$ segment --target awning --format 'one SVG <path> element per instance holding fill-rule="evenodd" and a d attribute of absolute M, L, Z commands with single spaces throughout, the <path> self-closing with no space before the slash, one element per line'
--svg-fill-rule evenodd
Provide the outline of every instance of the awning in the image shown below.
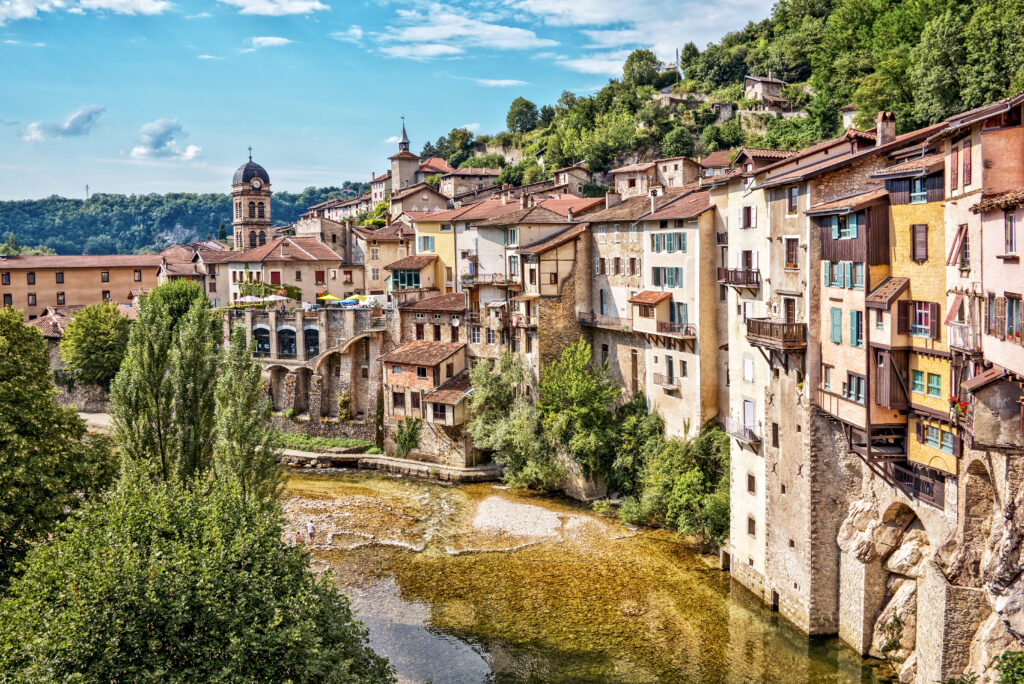
<path fill-rule="evenodd" d="M 956 294 L 952 304 L 949 309 L 945 322 L 947 326 L 956 321 L 956 318 L 962 306 L 963 300 L 963 294 Z"/>
<path fill-rule="evenodd" d="M 1000 379 L 1006 375 L 1005 370 L 998 366 L 997 365 L 962 383 L 961 387 L 965 390 L 972 392 L 977 390 Z"/>
<path fill-rule="evenodd" d="M 493 301 L 485 304 L 485 308 L 492 309 L 499 308 L 503 308 L 507 303 L 503 301 Z"/>

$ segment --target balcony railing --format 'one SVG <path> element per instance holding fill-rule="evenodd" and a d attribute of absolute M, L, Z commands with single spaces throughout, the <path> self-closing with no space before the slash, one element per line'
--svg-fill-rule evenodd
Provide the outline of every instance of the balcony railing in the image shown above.
<path fill-rule="evenodd" d="M 473 323 L 479 323 L 481 319 L 481 313 L 478 311 L 470 311 L 465 314 L 466 322 Z"/>
<path fill-rule="evenodd" d="M 680 380 L 678 376 L 668 377 L 664 374 L 657 373 L 653 374 L 653 383 L 667 389 L 678 389 L 680 386 Z"/>
<path fill-rule="evenodd" d="M 657 331 L 660 333 L 684 337 L 696 337 L 696 328 L 695 324 L 670 322 L 657 322 Z"/>
<path fill-rule="evenodd" d="M 519 275 L 507 276 L 504 274 L 468 274 L 463 274 L 461 279 L 464 286 L 489 285 L 518 285 L 521 279 Z"/>
<path fill-rule="evenodd" d="M 934 478 L 913 469 L 891 461 L 888 465 L 888 471 L 893 480 L 901 484 L 921 501 L 941 509 L 945 508 L 944 485 L 944 479 Z"/>
<path fill-rule="evenodd" d="M 512 314 L 512 321 L 514 326 L 526 328 L 529 327 L 537 327 L 538 323 L 538 317 L 535 315 Z"/>
<path fill-rule="evenodd" d="M 758 269 L 733 268 L 728 268 L 718 267 L 718 281 L 729 285 L 741 287 L 760 287 L 760 275 Z"/>
<path fill-rule="evenodd" d="M 981 342 L 980 329 L 975 327 L 968 323 L 964 322 L 953 322 L 948 325 L 949 345 L 956 348 L 971 352 L 981 352 Z"/>
<path fill-rule="evenodd" d="M 605 315 L 591 314 L 582 314 L 579 318 L 581 324 L 589 326 L 622 330 L 630 330 L 632 326 L 632 319 Z"/>
<path fill-rule="evenodd" d="M 750 344 L 784 351 L 805 349 L 807 344 L 807 327 L 805 323 L 789 323 L 763 318 L 750 318 L 746 320 L 747 339 Z"/>
<path fill-rule="evenodd" d="M 728 245 L 728 233 L 723 231 L 724 232 L 716 232 L 716 245 Z"/>
<path fill-rule="evenodd" d="M 726 417 L 725 422 L 725 427 L 727 434 L 741 442 L 754 446 L 759 446 L 762 440 L 755 427 L 744 425 L 742 421 L 738 419 L 730 417 Z"/>

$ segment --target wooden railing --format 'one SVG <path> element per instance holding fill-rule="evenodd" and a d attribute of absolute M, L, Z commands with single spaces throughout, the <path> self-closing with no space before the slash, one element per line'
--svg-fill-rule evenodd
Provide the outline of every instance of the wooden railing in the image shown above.
<path fill-rule="evenodd" d="M 657 322 L 657 331 L 661 333 L 686 337 L 696 337 L 696 328 L 695 324 L 686 323 L 664 322 Z"/>
<path fill-rule="evenodd" d="M 945 508 L 944 485 L 944 479 L 933 478 L 915 470 L 901 465 L 891 461 L 888 465 L 888 473 L 894 480 L 902 485 L 920 500 L 941 509 Z"/>
<path fill-rule="evenodd" d="M 953 322 L 948 325 L 949 345 L 956 348 L 974 352 L 975 351 L 981 351 L 981 343 L 980 328 L 975 327 L 968 323 L 962 322 Z"/>
<path fill-rule="evenodd" d="M 718 281 L 729 285 L 745 287 L 758 287 L 760 283 L 759 269 L 731 268 L 718 267 Z"/>
<path fill-rule="evenodd" d="M 806 348 L 807 340 L 807 327 L 805 323 L 791 323 L 776 321 L 766 318 L 750 318 L 746 320 L 747 341 L 753 345 L 767 346 L 778 349 L 801 349 Z"/>

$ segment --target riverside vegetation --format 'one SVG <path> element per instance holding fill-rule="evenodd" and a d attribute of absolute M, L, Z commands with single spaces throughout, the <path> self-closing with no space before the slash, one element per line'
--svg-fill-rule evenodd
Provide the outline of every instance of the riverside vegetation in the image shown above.
<path fill-rule="evenodd" d="M 214 350 L 219 323 L 198 286 L 188 298 L 188 285 L 179 285 L 143 298 L 111 391 L 113 441 L 87 436 L 78 415 L 55 404 L 42 335 L 22 323 L 20 311 L 0 309 L 0 573 L 0 673 L 11 682 L 147 680 L 199 681 L 388 682 L 395 678 L 389 664 L 367 646 L 367 632 L 354 618 L 347 598 L 338 593 L 330 577 L 310 572 L 308 553 L 285 542 L 280 500 L 285 475 L 278 461 L 280 437 L 269 425 L 271 407 L 244 335 L 236 333 L 225 351 Z"/>
<path fill-rule="evenodd" d="M 729 533 L 729 438 L 721 427 L 713 423 L 704 426 L 690 439 L 665 438 L 663 418 L 655 412 L 650 412 L 642 393 L 615 409 L 621 391 L 610 378 L 607 363 L 596 364 L 591 357 L 591 347 L 582 339 L 563 350 L 561 357 L 546 367 L 537 388 L 530 384 L 520 357 L 505 352 L 496 363 L 478 361 L 471 370 L 470 408 L 474 415 L 467 427 L 478 448 L 492 451 L 495 460 L 502 466 L 504 482 L 514 489 L 556 490 L 565 473 L 559 454 L 580 464 L 585 475 L 597 477 L 626 498 L 617 513 L 624 522 L 664 527 L 694 538 L 705 550 L 719 547 Z"/>

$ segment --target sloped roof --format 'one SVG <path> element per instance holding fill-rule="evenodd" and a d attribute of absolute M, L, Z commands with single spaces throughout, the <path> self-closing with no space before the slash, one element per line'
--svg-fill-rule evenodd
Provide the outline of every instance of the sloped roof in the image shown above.
<path fill-rule="evenodd" d="M 574 214 L 581 214 L 593 209 L 599 205 L 603 205 L 605 201 L 604 197 L 590 198 L 584 198 L 572 196 L 555 199 L 544 199 L 537 202 L 537 206 L 543 207 L 563 216 L 567 216 L 567 211 L 571 208 Z"/>
<path fill-rule="evenodd" d="M 621 173 L 640 172 L 654 169 L 656 165 L 655 161 L 648 162 L 636 163 L 627 165 L 611 170 L 610 173 L 614 174 Z"/>
<path fill-rule="evenodd" d="M 852 212 L 888 195 L 888 190 L 880 188 L 816 205 L 803 212 L 809 216 L 817 216 L 831 214 L 840 214 Z"/>
<path fill-rule="evenodd" d="M 419 161 L 419 157 L 407 150 L 402 150 L 388 158 L 391 160 L 398 159 L 410 159 L 414 160 Z"/>
<path fill-rule="evenodd" d="M 162 262 L 163 257 L 159 254 L 125 254 L 123 255 L 28 255 L 8 256 L 0 260 L 0 270 L 32 269 L 39 268 L 71 269 L 75 268 L 158 267 Z"/>
<path fill-rule="evenodd" d="M 969 209 L 974 213 L 978 213 L 993 210 L 1002 210 L 1015 209 L 1024 205 L 1024 188 L 988 196 L 983 195 L 981 200 Z"/>
<path fill-rule="evenodd" d="M 168 276 L 205 276 L 204 272 L 200 270 L 197 264 L 190 262 L 188 263 L 167 263 L 160 266 Z"/>
<path fill-rule="evenodd" d="M 419 300 L 419 301 L 399 306 L 400 311 L 415 311 L 449 313 L 460 313 L 465 311 L 467 303 L 465 293 L 459 292 L 455 292 Z"/>
<path fill-rule="evenodd" d="M 654 213 L 645 217 L 646 220 L 689 219 L 697 216 L 712 207 L 710 195 L 706 190 L 685 195 L 663 206 Z"/>
<path fill-rule="evenodd" d="M 520 254 L 542 254 L 552 249 L 567 243 L 583 234 L 587 232 L 586 224 L 576 224 L 568 227 L 544 238 L 520 247 L 516 252 Z"/>
<path fill-rule="evenodd" d="M 61 339 L 67 327 L 71 320 L 71 316 L 66 312 L 47 307 L 45 313 L 30 321 L 26 325 L 33 327 L 38 329 L 44 338 L 51 339 Z"/>
<path fill-rule="evenodd" d="M 413 237 L 415 234 L 415 230 L 407 224 L 401 221 L 395 221 L 383 227 L 375 229 L 369 226 L 359 226 L 352 228 L 355 233 L 364 239 L 371 240 L 395 242 Z"/>
<path fill-rule="evenodd" d="M 447 162 L 447 161 L 440 157 L 430 157 L 421 161 L 420 165 L 416 171 L 430 174 L 439 173 L 449 173 L 454 169 Z"/>
<path fill-rule="evenodd" d="M 371 182 L 378 182 L 386 180 L 391 177 L 392 173 L 391 170 L 387 170 L 387 171 L 379 176 L 373 176 L 371 173 Z"/>
<path fill-rule="evenodd" d="M 536 205 L 528 208 L 514 210 L 506 214 L 477 223 L 476 226 L 499 226 L 529 224 L 564 224 L 569 222 L 565 215 L 559 214 L 549 209 Z"/>
<path fill-rule="evenodd" d="M 1006 376 L 1006 370 L 994 364 L 992 367 L 986 370 L 961 384 L 962 388 L 968 391 L 973 392 Z"/>
<path fill-rule="evenodd" d="M 951 134 L 985 119 L 1004 112 L 1024 102 L 1024 90 L 1000 100 L 954 115 L 938 126 L 941 127 L 928 138 L 930 140 Z"/>
<path fill-rule="evenodd" d="M 196 251 L 196 256 L 200 258 L 204 263 L 214 264 L 227 262 L 234 253 L 228 250 L 214 250 L 201 248 Z"/>
<path fill-rule="evenodd" d="M 499 176 L 502 170 L 480 167 L 465 167 L 463 168 L 458 168 L 446 173 L 444 177 L 451 176 Z"/>
<path fill-rule="evenodd" d="M 424 398 L 429 402 L 455 406 L 460 402 L 469 394 L 472 387 L 468 370 L 463 370 L 448 380 L 436 389 L 427 393 Z"/>
<path fill-rule="evenodd" d="M 894 165 L 869 174 L 873 177 L 885 178 L 902 177 L 920 175 L 924 175 L 933 171 L 942 169 L 944 165 L 944 157 L 940 154 L 932 154 L 903 161 Z"/>
<path fill-rule="evenodd" d="M 786 82 L 776 78 L 772 77 L 763 77 L 757 76 L 747 75 L 744 77 L 744 81 L 749 80 L 760 82 L 764 82 L 780 84 L 786 84 Z"/>
<path fill-rule="evenodd" d="M 651 211 L 651 197 L 644 195 L 629 198 L 607 209 L 597 212 L 586 217 L 587 220 L 593 223 L 621 221 L 632 221 L 638 219 Z M 666 188 L 663 194 L 654 198 L 656 210 L 674 199 L 697 189 L 697 182 L 686 186 Z"/>
<path fill-rule="evenodd" d="M 799 153 L 793 150 L 785 150 L 764 148 L 742 147 L 737 153 L 737 157 L 744 154 L 754 159 L 773 159 L 780 160 L 789 158 Z"/>
<path fill-rule="evenodd" d="M 296 262 L 341 261 L 342 257 L 325 244 L 316 238 L 310 237 L 280 237 L 273 240 L 264 245 L 241 252 L 233 253 L 226 261 L 235 263 L 244 262 L 266 262 L 275 261 Z M 286 246 L 288 250 L 288 256 L 284 255 L 283 250 Z"/>
<path fill-rule="evenodd" d="M 709 168 L 720 168 L 730 166 L 730 160 L 735 152 L 734 150 L 718 150 L 711 153 L 700 162 L 701 166 Z"/>
<path fill-rule="evenodd" d="M 655 305 L 671 297 L 671 293 L 667 292 L 646 291 L 642 291 L 629 298 L 628 302 L 645 305 Z"/>
<path fill-rule="evenodd" d="M 432 186 L 424 182 L 409 187 L 391 195 L 391 202 L 395 201 L 419 192 L 428 190 L 437 195 L 443 197 L 439 191 Z"/>
<path fill-rule="evenodd" d="M 887 309 L 891 308 L 892 304 L 901 293 L 905 291 L 909 283 L 909 279 L 905 277 L 887 277 L 866 297 L 865 302 L 867 307 L 872 308 Z"/>
<path fill-rule="evenodd" d="M 383 267 L 387 270 L 420 270 L 438 258 L 438 255 L 411 255 Z"/>
<path fill-rule="evenodd" d="M 463 349 L 466 343 L 452 342 L 448 343 L 425 341 L 411 341 L 402 344 L 393 350 L 381 356 L 379 360 L 389 363 L 432 366 L 438 365 Z"/>

